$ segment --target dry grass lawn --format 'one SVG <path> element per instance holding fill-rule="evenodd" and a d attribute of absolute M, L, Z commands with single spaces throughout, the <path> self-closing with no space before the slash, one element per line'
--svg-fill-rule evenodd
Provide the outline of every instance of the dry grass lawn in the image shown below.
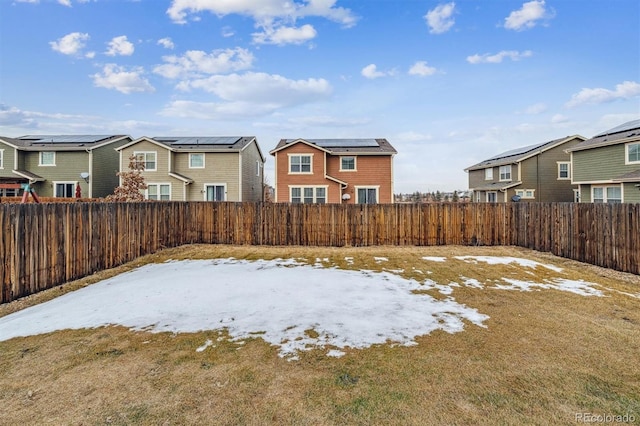
<path fill-rule="evenodd" d="M 0 307 L 0 317 L 150 262 L 178 259 L 233 257 L 246 259 L 305 258 L 312 264 L 318 257 L 344 269 L 403 270 L 402 276 L 424 280 L 426 276 L 415 270 L 432 271 L 428 278 L 445 285 L 463 276 L 497 280 L 504 277 L 538 281 L 557 273 L 543 268 L 529 269 L 511 265 L 468 264 L 451 258 L 462 255 L 517 256 L 564 268 L 563 277 L 593 282 L 618 291 L 607 291 L 607 297 L 589 297 L 553 290 L 527 292 L 456 287 L 452 297 L 488 316 L 485 329 L 468 323 L 463 332 L 450 334 L 440 331 L 418 338 L 418 346 L 396 347 L 381 345 L 362 350 L 350 350 L 341 358 L 328 357 L 320 349 L 302 353 L 298 362 L 279 358 L 277 349 L 256 338 L 242 345 L 223 339 L 224 332 L 212 331 L 189 334 L 134 332 L 118 327 L 58 332 L 0 342 L 0 425 L 63 424 L 67 425 L 110 424 L 188 425 L 195 424 L 253 425 L 264 424 L 378 424 L 401 425 L 448 424 L 577 424 L 576 413 L 616 416 L 640 423 L 640 300 L 624 293 L 640 294 L 640 277 L 599 268 L 545 254 L 512 247 L 386 247 L 362 248 L 241 247 L 196 245 L 167 250 L 108 271 Z M 448 262 L 426 262 L 422 256 L 447 256 Z M 218 342 L 200 353 L 195 351 L 207 338 Z M 428 293 L 437 298 L 445 297 L 434 289 Z M 387 262 L 375 262 L 375 256 L 388 258 Z M 353 264 L 344 260 L 353 256 Z"/>

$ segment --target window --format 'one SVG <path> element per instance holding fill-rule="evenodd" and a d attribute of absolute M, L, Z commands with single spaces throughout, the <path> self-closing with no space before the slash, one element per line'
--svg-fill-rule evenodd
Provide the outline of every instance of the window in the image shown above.
<path fill-rule="evenodd" d="M 490 191 L 486 193 L 486 201 L 490 203 L 494 203 L 497 202 L 497 192 L 493 191 Z"/>
<path fill-rule="evenodd" d="M 485 180 L 493 180 L 493 168 L 486 168 L 485 171 Z"/>
<path fill-rule="evenodd" d="M 74 197 L 75 193 L 76 182 L 53 182 L 54 186 L 54 197 L 59 197 L 70 198 Z"/>
<path fill-rule="evenodd" d="M 170 184 L 148 184 L 147 190 L 147 199 L 152 200 L 159 200 L 166 201 L 170 200 Z"/>
<path fill-rule="evenodd" d="M 630 143 L 625 146 L 626 152 L 626 164 L 633 164 L 640 163 L 640 143 Z"/>
<path fill-rule="evenodd" d="M 4 149 L 0 149 L 0 169 L 3 169 L 4 167 L 4 159 L 3 161 L 4 155 Z"/>
<path fill-rule="evenodd" d="M 15 188 L 0 188 L 0 197 L 15 197 L 19 195 L 19 189 Z"/>
<path fill-rule="evenodd" d="M 222 184 L 212 184 L 210 185 L 205 185 L 205 201 L 226 201 L 226 185 Z"/>
<path fill-rule="evenodd" d="M 592 203 L 622 203 L 622 191 L 620 186 L 601 186 L 599 187 L 592 187 Z"/>
<path fill-rule="evenodd" d="M 293 203 L 318 203 L 322 204 L 326 203 L 326 187 L 290 187 L 290 201 Z"/>
<path fill-rule="evenodd" d="M 503 166 L 500 166 L 499 170 L 500 176 L 500 181 L 510 181 L 511 179 L 511 165 L 507 165 Z"/>
<path fill-rule="evenodd" d="M 260 161 L 256 160 L 256 176 L 260 177 L 260 170 L 261 168 Z"/>
<path fill-rule="evenodd" d="M 290 155 L 289 159 L 290 163 L 290 173 L 312 173 L 311 165 L 311 161 L 312 155 Z"/>
<path fill-rule="evenodd" d="M 359 204 L 376 204 L 378 201 L 378 187 L 358 187 L 357 190 L 357 198 L 356 202 Z"/>
<path fill-rule="evenodd" d="M 482 193 L 479 191 L 475 193 L 476 195 L 476 202 L 481 202 L 481 197 Z"/>
<path fill-rule="evenodd" d="M 340 157 L 341 161 L 340 166 L 340 170 L 343 171 L 355 171 L 356 169 L 356 157 L 352 156 L 342 156 L 344 157 Z"/>
<path fill-rule="evenodd" d="M 39 157 L 39 166 L 55 166 L 55 152 L 40 152 Z"/>
<path fill-rule="evenodd" d="M 558 162 L 558 179 L 561 180 L 567 180 L 571 178 L 570 173 L 570 163 L 568 162 Z"/>
<path fill-rule="evenodd" d="M 205 166 L 205 162 L 204 153 L 191 153 L 193 154 L 189 154 L 189 168 L 204 168 Z"/>
<path fill-rule="evenodd" d="M 156 171 L 157 167 L 156 156 L 157 158 L 156 152 L 134 152 L 135 158 L 136 156 L 136 161 L 144 164 L 144 171 Z"/>
<path fill-rule="evenodd" d="M 535 194 L 534 196 L 535 190 L 533 189 L 520 189 L 515 191 L 516 195 L 520 196 L 523 199 L 530 199 L 535 198 Z"/>

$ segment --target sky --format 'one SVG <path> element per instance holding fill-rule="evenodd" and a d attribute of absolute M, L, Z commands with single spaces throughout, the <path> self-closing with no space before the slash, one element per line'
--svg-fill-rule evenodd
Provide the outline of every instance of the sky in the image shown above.
<path fill-rule="evenodd" d="M 267 160 L 265 171 L 268 182 L 273 184 L 273 157 L 267 153 L 283 138 L 385 138 L 399 151 L 394 160 L 394 191 L 398 193 L 464 190 L 468 188 L 467 167 L 507 150 L 577 134 L 590 137 L 630 120 L 640 118 L 640 3 L 636 0 L 458 0 L 454 1 L 400 0 L 0 0 L 0 136 L 15 137 L 30 134 L 127 134 L 133 136 L 255 136 Z"/>
<path fill-rule="evenodd" d="M 426 277 L 421 281 L 400 277 L 401 271 L 388 270 L 380 271 L 339 269 L 327 259 L 283 259 L 251 261 L 232 259 L 168 261 L 160 264 L 150 264 L 37 305 L 0 318 L 0 341 L 66 329 L 92 328 L 110 325 L 120 325 L 136 330 L 179 333 L 183 332 L 218 331 L 217 340 L 206 339 L 195 351 L 202 352 L 223 338 L 224 331 L 241 347 L 247 338 L 260 338 L 277 347 L 281 357 L 296 360 L 301 350 L 320 349 L 328 356 L 343 357 L 345 348 L 360 349 L 384 343 L 409 346 L 418 344 L 414 338 L 439 330 L 454 334 L 473 326 L 486 327 L 489 316 L 455 300 L 455 289 L 464 286 L 480 291 L 563 291 L 585 296 L 603 297 L 619 291 L 588 282 L 564 279 L 562 268 L 523 258 L 484 256 L 460 256 L 451 259 L 444 257 L 422 257 L 424 264 L 411 272 Z M 504 278 L 500 280 L 460 276 L 460 282 L 437 283 L 429 268 L 434 262 L 456 262 L 510 265 L 527 270 L 541 268 L 555 272 L 557 277 L 538 282 Z M 386 257 L 374 257 L 374 261 L 384 267 Z M 444 295 L 436 298 L 424 291 L 434 290 Z M 640 300 L 640 294 L 621 293 Z M 345 309 L 345 300 L 349 300 L 349 309 Z"/>

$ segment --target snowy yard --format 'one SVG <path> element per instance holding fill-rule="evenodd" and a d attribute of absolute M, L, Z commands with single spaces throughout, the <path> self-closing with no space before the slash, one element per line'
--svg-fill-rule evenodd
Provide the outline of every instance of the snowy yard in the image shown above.
<path fill-rule="evenodd" d="M 603 296 L 613 291 L 596 283 L 568 279 L 562 276 L 562 268 L 522 258 L 487 256 L 457 256 L 452 259 L 424 256 L 421 267 L 426 271 L 424 280 L 408 279 L 397 274 L 404 271 L 343 270 L 331 265 L 328 258 L 318 258 L 312 263 L 300 259 L 248 260 L 228 259 L 167 261 L 160 264 L 150 264 L 0 319 L 0 341 L 15 337 L 46 333 L 64 329 L 92 328 L 109 325 L 121 325 L 134 330 L 181 333 L 224 329 L 236 341 L 258 337 L 279 348 L 280 356 L 295 360 L 299 351 L 325 347 L 328 356 L 342 356 L 345 348 L 360 349 L 387 342 L 396 345 L 414 345 L 416 337 L 426 335 L 437 329 L 450 333 L 462 332 L 466 324 L 483 327 L 489 317 L 472 306 L 467 306 L 456 301 L 454 289 L 464 286 L 483 291 L 513 290 L 522 291 L 542 290 L 571 292 L 583 296 Z M 431 262 L 457 262 L 493 265 L 515 265 L 532 270 L 542 267 L 559 275 L 542 281 L 507 278 L 495 281 L 461 274 L 458 282 L 439 283 L 428 277 Z M 386 257 L 374 256 L 373 261 L 377 264 L 388 262 Z M 448 297 L 435 299 L 428 290 L 434 290 Z M 640 298 L 640 294 L 626 294 L 630 297 Z M 215 343 L 203 342 L 205 348 Z"/>

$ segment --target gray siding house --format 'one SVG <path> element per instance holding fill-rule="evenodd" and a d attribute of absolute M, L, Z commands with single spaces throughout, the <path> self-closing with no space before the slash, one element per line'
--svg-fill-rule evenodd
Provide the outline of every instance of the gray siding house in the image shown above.
<path fill-rule="evenodd" d="M 571 156 L 573 170 L 572 183 L 578 186 L 580 197 L 580 202 L 611 203 L 640 203 L 640 119 L 628 122 L 606 131 L 567 149 Z"/>
<path fill-rule="evenodd" d="M 120 171 L 128 171 L 129 157 L 134 156 L 137 161 L 144 162 L 145 166 L 143 176 L 148 187 L 145 191 L 145 199 L 183 201 L 263 201 L 264 165 L 265 159 L 254 136 L 233 136 L 228 137 L 142 137 L 118 147 Z"/>
<path fill-rule="evenodd" d="M 524 147 L 508 151 L 490 158 L 465 169 L 469 176 L 469 188 L 473 193 L 473 202 L 499 202 L 522 201 L 558 202 L 570 202 L 576 200 L 576 188 L 571 181 L 571 161 L 570 156 L 565 150 L 584 141 L 584 137 L 577 135 L 576 135 Z"/>
<path fill-rule="evenodd" d="M 22 194 L 21 185 L 29 183 L 38 195 L 44 197 L 74 197 L 78 184 L 83 198 L 103 197 L 113 192 L 119 181 L 116 175 L 119 169 L 119 157 L 113 148 L 131 142 L 131 137 L 124 135 L 29 135 L 16 138 L 0 137 L 0 196 L 18 196 Z"/>

